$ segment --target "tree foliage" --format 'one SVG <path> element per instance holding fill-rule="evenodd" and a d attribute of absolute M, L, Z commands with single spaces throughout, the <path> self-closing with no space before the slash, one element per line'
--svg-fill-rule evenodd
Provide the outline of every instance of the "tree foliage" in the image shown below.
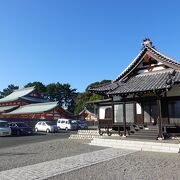
<path fill-rule="evenodd" d="M 91 87 L 95 87 L 101 85 L 106 84 L 111 82 L 111 80 L 103 80 L 103 81 L 91 83 L 92 84 L 88 85 L 85 91 L 86 92 L 80 93 L 78 93 L 78 94 L 75 101 L 75 105 L 74 114 L 78 115 L 84 108 L 85 107 L 87 107 L 89 109 L 94 109 L 93 104 L 89 103 L 86 102 L 96 101 L 94 100 L 100 100 L 104 99 L 104 96 L 93 93 L 87 90 Z"/>
<path fill-rule="evenodd" d="M 8 84 L 8 87 L 2 90 L 4 91 L 0 92 L 0 97 L 2 98 L 7 96 L 13 92 L 14 90 L 19 89 L 19 86 L 15 86 L 14 84 L 10 84 L 9 86 Z"/>
<path fill-rule="evenodd" d="M 102 81 L 93 83 L 87 86 L 87 87 L 83 93 L 76 92 L 76 89 L 71 88 L 71 85 L 67 83 L 63 84 L 59 83 L 60 82 L 55 83 L 51 83 L 46 86 L 41 82 L 36 81 L 27 83 L 24 87 L 30 87 L 35 86 L 36 92 L 37 93 L 43 97 L 47 98 L 52 101 L 58 101 L 61 107 L 62 107 L 75 114 L 76 115 L 83 110 L 85 106 L 90 109 L 91 108 L 92 109 L 93 108 L 92 104 L 87 104 L 87 102 L 104 99 L 104 97 L 100 95 L 92 93 L 88 91 L 89 87 L 94 87 L 98 85 L 101 85 L 105 83 L 109 83 L 112 81 L 108 80 L 104 80 Z M 19 88 L 19 87 L 12 84 L 11 84 L 1 92 L 0 93 L 0 98 L 2 98 L 8 95 L 14 91 L 14 90 Z"/>
<path fill-rule="evenodd" d="M 44 95 L 46 92 L 46 86 L 41 82 L 36 81 L 34 82 L 30 82 L 23 87 L 27 88 L 25 87 L 30 87 L 34 86 L 36 90 L 36 93 L 40 94 L 41 96 L 45 96 Z"/>
<path fill-rule="evenodd" d="M 77 94 L 76 91 L 76 89 L 72 89 L 70 85 L 68 83 L 66 84 L 62 84 L 58 82 L 56 83 L 52 83 L 47 85 L 46 88 L 46 95 L 50 100 L 55 101 L 59 101 L 59 104 L 63 107 L 71 112 L 75 111 L 74 110 L 74 100 Z"/>

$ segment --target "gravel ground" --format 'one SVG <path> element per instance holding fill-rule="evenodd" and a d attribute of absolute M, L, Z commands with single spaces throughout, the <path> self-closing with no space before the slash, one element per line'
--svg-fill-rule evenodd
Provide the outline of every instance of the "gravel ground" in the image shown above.
<path fill-rule="evenodd" d="M 149 152 L 137 152 L 132 154 L 94 165 L 53 177 L 47 179 L 50 180 L 85 180 L 83 179 L 90 180 L 150 180 L 169 180 L 173 179 L 178 180 L 180 179 L 180 154 L 157 153 Z M 87 141 L 77 140 L 61 139 L 48 141 L 45 142 L 35 143 L 8 148 L 0 148 L 0 171 L 6 170 L 18 167 L 22 167 L 27 165 L 36 164 L 42 162 L 56 159 L 60 159 L 64 157 L 68 157 L 88 152 L 91 152 L 99 150 L 104 149 L 104 148 L 96 146 L 90 146 L 84 143 Z"/>
<path fill-rule="evenodd" d="M 179 172 L 180 164 L 180 154 L 155 153 L 149 152 L 139 152 L 129 155 L 125 156 L 95 165 L 78 170 L 74 171 L 61 175 L 55 176 L 57 177 L 48 178 L 48 180 L 84 180 L 84 179 L 89 180 L 145 180 L 179 180 L 180 178 L 180 170 Z"/>
<path fill-rule="evenodd" d="M 18 167 L 22 167 L 27 165 L 36 164 L 41 162 L 48 161 L 65 157 L 68 157 L 88 152 L 96 151 L 97 150 L 103 149 L 105 148 L 94 146 L 90 146 L 86 144 L 83 144 L 86 142 L 81 140 L 58 139 L 54 140 L 44 142 L 36 143 L 35 143 L 8 148 L 4 148 L 0 149 L 0 171 L 11 169 Z"/>

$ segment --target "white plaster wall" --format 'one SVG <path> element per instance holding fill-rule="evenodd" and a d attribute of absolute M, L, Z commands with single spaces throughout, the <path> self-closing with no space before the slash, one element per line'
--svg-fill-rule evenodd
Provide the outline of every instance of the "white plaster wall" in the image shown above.
<path fill-rule="evenodd" d="M 140 103 L 136 103 L 136 113 L 138 114 L 142 114 L 142 108 Z"/>
<path fill-rule="evenodd" d="M 105 111 L 107 108 L 111 108 L 111 106 L 103 106 L 99 107 L 99 119 L 105 119 Z"/>

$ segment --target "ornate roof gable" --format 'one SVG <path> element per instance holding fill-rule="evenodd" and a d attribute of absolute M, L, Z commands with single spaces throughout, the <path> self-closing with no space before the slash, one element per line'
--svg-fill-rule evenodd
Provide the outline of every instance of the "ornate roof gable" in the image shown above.
<path fill-rule="evenodd" d="M 159 70 L 165 69 L 167 68 L 171 68 L 175 70 L 180 70 L 180 63 L 176 61 L 169 57 L 168 57 L 157 51 L 150 40 L 151 39 L 146 38 L 143 40 L 142 47 L 142 48 L 140 52 L 137 56 L 127 68 L 113 81 L 116 82 L 126 79 L 129 75 L 135 74 L 137 73 L 137 69 L 147 71 L 145 72 L 153 71 L 153 68 Z M 165 68 L 162 68 L 163 67 Z"/>
<path fill-rule="evenodd" d="M 149 91 L 160 90 L 164 89 L 164 90 L 168 89 L 175 83 L 180 83 L 180 63 L 168 57 L 157 51 L 150 40 L 150 39 L 145 38 L 143 42 L 141 51 L 129 66 L 111 83 L 104 85 L 89 88 L 90 91 L 96 93 L 108 95 L 130 93 Z"/>

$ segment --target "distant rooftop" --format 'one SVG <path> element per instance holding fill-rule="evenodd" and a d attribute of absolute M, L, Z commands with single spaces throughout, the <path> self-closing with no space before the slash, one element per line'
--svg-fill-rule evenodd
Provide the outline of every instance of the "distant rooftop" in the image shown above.
<path fill-rule="evenodd" d="M 29 88 L 24 88 L 16 90 L 13 91 L 15 92 L 13 92 L 9 95 L 1 99 L 0 98 L 0 103 L 9 102 L 17 100 L 22 97 L 28 95 L 34 91 L 35 89 L 35 87 L 27 87 Z"/>
<path fill-rule="evenodd" d="M 58 106 L 58 102 L 48 102 L 46 103 L 42 103 L 30 104 L 22 106 L 15 110 L 8 113 L 4 113 L 5 115 L 9 115 L 24 114 L 32 114 L 45 112 L 50 111 Z"/>

